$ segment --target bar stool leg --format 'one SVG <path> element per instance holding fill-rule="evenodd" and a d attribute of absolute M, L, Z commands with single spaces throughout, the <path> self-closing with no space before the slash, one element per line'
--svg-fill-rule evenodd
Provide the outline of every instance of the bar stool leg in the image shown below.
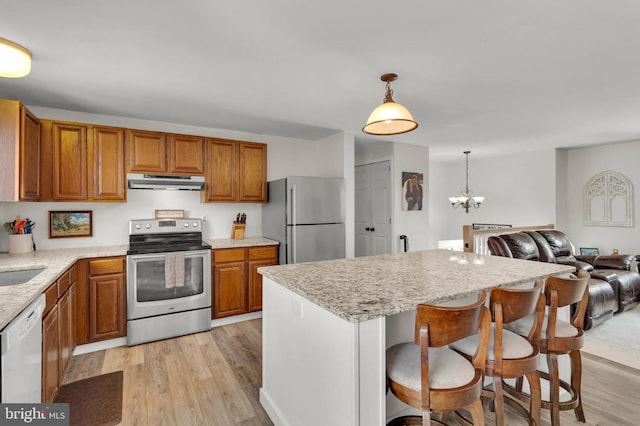
<path fill-rule="evenodd" d="M 478 425 L 480 426 L 484 426 L 484 414 L 482 402 L 481 402 L 480 398 L 468 406 L 468 408 L 472 417 L 474 426 Z"/>
<path fill-rule="evenodd" d="M 504 396 L 502 380 L 501 376 L 494 376 L 493 380 L 494 384 L 494 397 L 492 402 L 495 402 L 495 406 L 496 426 L 504 426 Z"/>
<path fill-rule="evenodd" d="M 559 371 L 557 357 L 556 353 L 547 353 L 547 362 L 549 371 L 550 389 L 550 399 L 551 405 L 550 409 L 551 415 L 551 422 L 552 426 L 560 426 L 559 407 Z"/>
<path fill-rule="evenodd" d="M 527 379 L 530 387 L 531 396 L 529 410 L 530 419 L 529 422 L 530 426 L 534 425 L 539 426 L 541 418 L 541 385 L 539 375 L 537 370 L 526 374 Z"/>
<path fill-rule="evenodd" d="M 582 364 L 581 361 L 581 352 L 578 350 L 570 352 L 571 364 L 572 364 L 571 383 L 572 389 L 577 399 L 577 405 L 574 410 L 577 420 L 581 422 L 586 422 L 582 406 L 581 391 Z"/>

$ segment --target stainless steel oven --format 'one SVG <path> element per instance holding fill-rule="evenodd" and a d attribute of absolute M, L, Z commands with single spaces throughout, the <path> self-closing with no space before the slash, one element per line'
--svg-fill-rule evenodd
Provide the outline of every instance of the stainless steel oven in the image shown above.
<path fill-rule="evenodd" d="M 133 345 L 208 330 L 211 322 L 211 257 L 210 246 L 202 241 L 202 224 L 200 219 L 176 219 L 166 220 L 145 219 L 130 221 L 130 243 L 127 258 L 127 345 Z"/>

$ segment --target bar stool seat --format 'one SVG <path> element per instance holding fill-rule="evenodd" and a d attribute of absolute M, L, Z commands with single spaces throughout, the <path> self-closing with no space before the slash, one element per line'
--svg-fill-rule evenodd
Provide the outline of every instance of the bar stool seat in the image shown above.
<path fill-rule="evenodd" d="M 482 368 L 485 362 L 489 334 L 490 314 L 485 306 L 486 292 L 481 291 L 471 304 L 463 306 L 447 306 L 419 305 L 416 310 L 415 337 L 414 342 L 401 343 L 388 348 L 386 354 L 387 380 L 389 389 L 396 398 L 408 405 L 422 411 L 422 416 L 403 416 L 392 420 L 387 424 L 392 426 L 411 424 L 429 425 L 435 423 L 444 424 L 431 417 L 431 413 L 441 413 L 444 418 L 450 413 L 465 407 L 469 409 L 475 425 L 484 425 L 484 414 L 480 398 L 484 379 Z M 457 340 L 479 333 L 482 337 L 470 361 L 447 346 Z M 460 421 L 466 424 L 471 424 L 461 416 Z"/>

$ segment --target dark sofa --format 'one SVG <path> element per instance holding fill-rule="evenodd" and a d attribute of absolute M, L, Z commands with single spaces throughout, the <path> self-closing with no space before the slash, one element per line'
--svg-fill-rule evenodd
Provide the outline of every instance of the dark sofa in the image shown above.
<path fill-rule="evenodd" d="M 585 329 L 593 328 L 618 313 L 631 309 L 640 303 L 640 273 L 629 270 L 634 257 L 627 255 L 577 256 L 572 242 L 563 232 L 555 230 L 540 230 L 538 231 L 527 231 L 493 236 L 488 239 L 488 247 L 492 255 L 544 262 L 566 264 L 576 267 L 576 273 L 581 270 L 589 272 L 591 276 L 589 283 L 589 301 L 585 318 Z"/>

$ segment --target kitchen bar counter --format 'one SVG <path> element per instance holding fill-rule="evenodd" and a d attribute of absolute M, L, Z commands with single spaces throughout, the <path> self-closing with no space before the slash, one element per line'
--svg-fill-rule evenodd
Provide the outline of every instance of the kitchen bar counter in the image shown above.
<path fill-rule="evenodd" d="M 364 426 L 383 425 L 407 408 L 385 392 L 385 350 L 393 344 L 413 340 L 416 306 L 421 303 L 433 304 L 457 299 L 496 287 L 532 285 L 534 280 L 552 275 L 565 275 L 575 270 L 570 266 L 527 261 L 444 250 L 424 251 L 258 268 L 263 277 L 263 377 L 260 400 L 275 426 L 301 424 L 309 426 L 339 425 Z"/>
<path fill-rule="evenodd" d="M 70 249 L 39 250 L 31 253 L 17 254 L 0 253 L 0 271 L 9 271 L 40 268 L 46 269 L 28 282 L 11 286 L 0 286 L 0 331 L 4 327 L 35 299 L 52 283 L 63 273 L 79 259 L 88 258 L 119 256 L 126 255 L 128 245 L 86 247 Z M 258 237 L 241 240 L 221 239 L 214 239 L 206 240 L 214 249 L 268 245 L 277 245 L 278 241 Z"/>

